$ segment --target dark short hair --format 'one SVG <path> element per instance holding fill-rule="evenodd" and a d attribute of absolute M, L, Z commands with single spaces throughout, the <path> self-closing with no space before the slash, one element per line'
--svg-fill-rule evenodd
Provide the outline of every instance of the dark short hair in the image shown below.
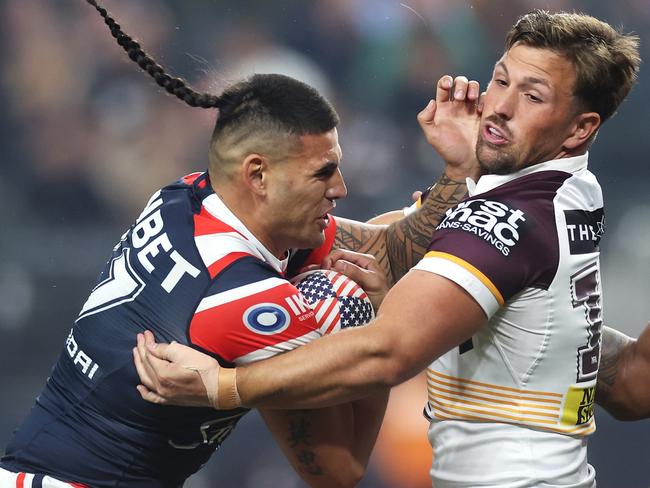
<path fill-rule="evenodd" d="M 604 22 L 586 14 L 565 12 L 553 13 L 542 10 L 534 10 L 518 19 L 507 35 L 505 45 L 506 51 L 518 44 L 551 50 L 563 56 L 571 62 L 575 68 L 576 76 L 574 94 L 587 110 L 597 112 L 603 122 L 612 116 L 625 98 L 636 81 L 641 60 L 638 49 L 639 40 L 637 36 L 623 33 Z"/>

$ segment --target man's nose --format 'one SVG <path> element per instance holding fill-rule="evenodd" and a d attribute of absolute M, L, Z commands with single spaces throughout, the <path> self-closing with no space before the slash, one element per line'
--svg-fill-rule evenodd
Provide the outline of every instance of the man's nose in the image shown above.
<path fill-rule="evenodd" d="M 513 90 L 505 90 L 496 102 L 494 106 L 494 110 L 497 115 L 506 120 L 510 120 L 514 114 L 517 101 L 517 93 Z"/>
<path fill-rule="evenodd" d="M 333 175 L 333 179 L 332 184 L 326 192 L 326 198 L 333 200 L 343 198 L 347 195 L 347 188 L 340 170 L 337 170 L 335 175 Z"/>

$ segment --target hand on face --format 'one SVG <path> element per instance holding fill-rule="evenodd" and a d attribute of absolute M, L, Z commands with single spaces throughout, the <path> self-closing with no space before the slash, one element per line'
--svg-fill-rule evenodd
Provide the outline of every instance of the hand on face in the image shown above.
<path fill-rule="evenodd" d="M 482 104 L 482 96 L 478 82 L 473 80 L 469 82 L 465 76 L 459 76 L 454 79 L 446 74 L 437 82 L 436 99 L 431 101 L 418 115 L 418 121 L 428 142 L 440 155 L 446 163 L 445 173 L 454 180 L 461 181 L 468 176 L 476 179 L 479 175 L 479 168 L 475 154 L 475 150 L 479 127 Z"/>
<path fill-rule="evenodd" d="M 367 294 L 376 312 L 389 289 L 384 270 L 377 262 L 374 256 L 341 249 L 337 249 L 328 254 L 321 265 L 322 269 L 331 269 L 339 272 L 349 277 L 362 287 Z"/>
<path fill-rule="evenodd" d="M 174 342 L 170 344 L 156 343 L 152 333 L 146 330 L 145 334 L 137 334 L 137 347 L 133 349 L 134 361 L 141 383 L 137 388 L 142 398 L 152 403 L 170 405 L 212 407 L 216 407 L 217 399 L 211 396 L 217 389 L 219 369 L 220 367 L 217 361 L 209 356 L 189 347 Z"/>

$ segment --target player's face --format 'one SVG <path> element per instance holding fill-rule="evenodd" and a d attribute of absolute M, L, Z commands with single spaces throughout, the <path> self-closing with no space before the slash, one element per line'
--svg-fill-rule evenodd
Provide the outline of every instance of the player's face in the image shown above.
<path fill-rule="evenodd" d="M 516 43 L 497 63 L 485 95 L 485 102 L 476 149 L 476 154 L 484 174 L 509 174 L 527 166 L 566 156 L 563 146 L 577 114 L 577 103 L 572 93 L 575 85 L 575 71 L 572 63 L 562 56 L 546 49 L 533 48 Z"/>
<path fill-rule="evenodd" d="M 300 136 L 301 144 L 291 152 L 285 160 L 275 165 L 271 176 L 273 180 L 269 188 L 269 222 L 272 226 L 273 241 L 275 249 L 302 248 L 315 248 L 324 242 L 324 230 L 327 226 L 327 215 L 335 206 L 335 200 L 346 196 L 347 190 L 339 168 L 342 155 L 338 140 L 337 130 L 333 130 L 322 134 Z"/>

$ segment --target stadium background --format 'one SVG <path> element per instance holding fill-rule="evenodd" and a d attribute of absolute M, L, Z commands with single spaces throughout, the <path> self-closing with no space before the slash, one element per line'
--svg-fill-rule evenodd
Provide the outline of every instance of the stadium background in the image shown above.
<path fill-rule="evenodd" d="M 0 374 L 0 450 L 33 402 L 62 346 L 69 329 L 113 244 L 137 215 L 152 191 L 188 172 L 205 168 L 207 145 L 215 116 L 213 112 L 189 107 L 164 94 L 120 50 L 95 11 L 82 0 L 4 0 L 0 2 L 0 67 L 0 148 L 0 343 L 3 347 Z M 361 219 L 407 204 L 412 190 L 425 188 L 441 171 L 441 163 L 423 141 L 414 116 L 433 95 L 434 84 L 442 73 L 466 74 L 485 83 L 501 51 L 504 34 L 517 16 L 534 7 L 584 10 L 641 35 L 643 59 L 650 60 L 650 3 L 646 0 L 540 0 L 405 0 L 405 7 L 396 0 L 192 0 L 105 0 L 105 5 L 129 33 L 141 40 L 145 49 L 170 70 L 202 90 L 219 92 L 227 83 L 253 71 L 286 73 L 313 84 L 331 99 L 341 115 L 340 137 L 344 155 L 343 171 L 351 194 L 338 208 L 338 214 Z M 607 123 L 592 152 L 589 166 L 598 175 L 605 192 L 608 224 L 602 249 L 606 323 L 636 336 L 650 317 L 650 197 L 647 187 L 650 176 L 650 76 L 644 64 L 639 83 L 616 117 Z M 389 413 L 363 487 L 408 488 L 427 486 L 426 424 L 421 415 L 424 388 L 418 380 L 393 392 Z M 191 487 L 301 487 L 256 415 L 250 414 L 204 470 L 187 484 Z M 598 430 L 590 442 L 590 457 L 598 472 L 600 488 L 650 487 L 647 441 L 650 437 L 650 422 L 622 424 L 598 410 Z"/>

